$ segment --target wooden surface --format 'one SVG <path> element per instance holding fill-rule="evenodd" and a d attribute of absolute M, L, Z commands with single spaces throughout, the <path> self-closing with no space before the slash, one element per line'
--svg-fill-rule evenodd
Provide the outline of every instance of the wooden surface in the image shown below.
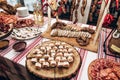
<path fill-rule="evenodd" d="M 99 25 L 100 21 L 104 12 L 105 7 L 106 5 L 104 0 L 102 2 L 100 11 L 99 16 L 97 22 L 97 26 L 100 26 Z M 98 28 L 98 27 L 97 27 L 97 28 Z"/>
<path fill-rule="evenodd" d="M 109 6 L 110 6 L 111 0 L 108 1 L 108 3 L 105 5 L 105 8 L 103 12 L 103 15 L 101 16 L 101 19 L 99 19 L 100 21 L 97 26 L 96 34 L 95 34 L 94 41 L 93 41 L 93 45 L 95 45 L 96 44 L 98 38 L 98 39 L 102 28 L 102 24 L 103 24 L 105 17 L 107 14 L 109 10 Z M 102 3 L 103 4 L 103 2 Z M 104 8 L 102 7 L 102 8 Z M 102 13 L 101 14 L 102 14 Z"/>
<path fill-rule="evenodd" d="M 50 28 L 48 29 L 43 33 L 41 35 L 46 38 L 56 40 L 63 41 L 72 45 L 73 46 L 82 48 L 90 51 L 97 52 L 98 50 L 98 44 L 99 46 L 98 42 L 99 42 L 98 40 L 94 46 L 93 44 L 94 35 L 92 35 L 92 39 L 91 37 L 89 45 L 85 46 L 81 46 L 76 42 L 76 38 L 72 38 L 60 37 L 53 37 L 50 35 L 51 29 Z"/>
<path fill-rule="evenodd" d="M 118 53 L 120 56 L 120 38 L 115 39 L 115 38 L 112 37 L 109 42 L 108 49 L 113 53 Z M 114 46 L 114 47 L 113 48 L 113 46 Z"/>
<path fill-rule="evenodd" d="M 67 44 L 65 45 L 68 46 L 71 48 L 73 48 L 74 60 L 74 61 L 72 64 L 71 62 L 69 68 L 57 68 L 59 67 L 51 68 L 47 69 L 43 68 L 39 70 L 36 69 L 36 68 L 30 60 L 31 60 L 30 57 L 32 57 L 33 53 L 32 54 L 33 49 L 31 50 L 27 56 L 26 65 L 28 70 L 35 75 L 41 78 L 46 79 L 57 79 L 68 78 L 72 77 L 72 75 L 76 74 L 76 73 L 80 66 L 81 62 L 81 58 L 79 54 L 76 49 L 74 49 L 71 45 Z M 47 42 L 42 43 L 44 44 L 40 44 L 43 46 L 50 43 L 51 42 L 56 42 L 54 41 L 49 41 Z M 35 47 L 36 48 L 34 49 L 39 48 L 40 45 L 39 45 Z"/>

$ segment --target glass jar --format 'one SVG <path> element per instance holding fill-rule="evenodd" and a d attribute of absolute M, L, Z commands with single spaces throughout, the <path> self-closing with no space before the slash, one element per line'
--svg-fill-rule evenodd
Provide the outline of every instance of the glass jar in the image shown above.
<path fill-rule="evenodd" d="M 42 6 L 41 2 L 37 2 L 33 4 L 34 10 L 33 14 L 34 16 L 35 24 L 40 25 L 40 26 L 43 25 L 44 21 L 43 10 L 42 11 Z"/>

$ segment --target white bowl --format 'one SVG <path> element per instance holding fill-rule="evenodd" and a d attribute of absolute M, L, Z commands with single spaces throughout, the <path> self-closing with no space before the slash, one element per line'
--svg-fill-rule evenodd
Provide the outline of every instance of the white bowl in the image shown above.
<path fill-rule="evenodd" d="M 21 17 L 25 17 L 29 15 L 28 8 L 26 7 L 21 7 L 17 8 L 17 15 Z"/>

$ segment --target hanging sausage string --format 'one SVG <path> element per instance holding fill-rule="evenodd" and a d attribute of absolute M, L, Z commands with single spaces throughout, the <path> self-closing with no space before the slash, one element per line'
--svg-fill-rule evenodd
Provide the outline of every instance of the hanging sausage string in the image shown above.
<path fill-rule="evenodd" d="M 93 20 L 93 15 L 97 7 L 97 4 L 98 0 L 94 0 L 93 4 L 92 4 L 90 13 L 89 14 L 89 21 L 92 22 Z"/>
<path fill-rule="evenodd" d="M 70 14 L 71 14 L 70 19 L 72 22 L 73 18 L 73 12 L 75 12 L 75 17 L 74 15 L 75 19 L 73 22 L 74 24 L 78 22 L 78 11 L 79 5 L 81 1 L 81 0 L 73 0 L 72 3 Z M 87 0 L 82 0 L 82 7 L 81 5 L 80 11 L 82 16 L 84 16 L 85 9 L 87 4 Z"/>
<path fill-rule="evenodd" d="M 75 21 L 72 23 L 76 24 L 74 23 L 78 22 L 78 11 L 77 11 L 79 6 L 80 0 L 73 0 L 72 3 L 71 11 L 71 15 L 70 20 L 73 20 L 72 16 L 73 18 L 73 13 L 75 10 Z"/>
<path fill-rule="evenodd" d="M 81 11 L 81 15 L 84 16 L 85 9 L 87 4 L 87 0 L 83 0 L 82 2 Z"/>

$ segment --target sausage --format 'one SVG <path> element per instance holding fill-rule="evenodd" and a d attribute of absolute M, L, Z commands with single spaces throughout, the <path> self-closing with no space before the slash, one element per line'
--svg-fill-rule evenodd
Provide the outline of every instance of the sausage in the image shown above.
<path fill-rule="evenodd" d="M 84 16 L 84 12 L 87 4 L 87 0 L 83 0 L 81 10 L 81 15 Z"/>
<path fill-rule="evenodd" d="M 94 34 L 95 32 L 96 31 L 90 28 L 85 27 L 80 30 L 82 31 L 89 32 L 90 34 Z"/>
<path fill-rule="evenodd" d="M 87 4 L 87 0 L 83 0 L 83 2 L 82 3 L 84 8 L 85 8 Z"/>
<path fill-rule="evenodd" d="M 31 19 L 20 19 L 22 20 L 18 20 L 16 23 L 15 25 L 14 23 L 14 27 L 18 28 L 27 27 L 25 26 L 29 27 L 34 25 L 34 21 Z"/>
<path fill-rule="evenodd" d="M 51 27 L 51 29 L 60 28 L 61 28 L 67 25 L 66 23 L 60 22 L 55 22 Z"/>
<path fill-rule="evenodd" d="M 84 7 L 81 7 L 81 15 L 84 16 Z"/>
<path fill-rule="evenodd" d="M 83 39 L 79 37 L 80 38 L 76 38 L 76 40 L 80 46 L 84 46 L 88 45 L 90 40 L 88 39 L 90 38 L 86 38 L 84 41 Z"/>
<path fill-rule="evenodd" d="M 89 21 L 92 22 L 93 20 L 93 16 L 91 12 L 90 11 L 89 17 Z"/>
<path fill-rule="evenodd" d="M 92 8 L 91 12 L 94 13 L 96 9 L 96 5 L 93 5 Z"/>

